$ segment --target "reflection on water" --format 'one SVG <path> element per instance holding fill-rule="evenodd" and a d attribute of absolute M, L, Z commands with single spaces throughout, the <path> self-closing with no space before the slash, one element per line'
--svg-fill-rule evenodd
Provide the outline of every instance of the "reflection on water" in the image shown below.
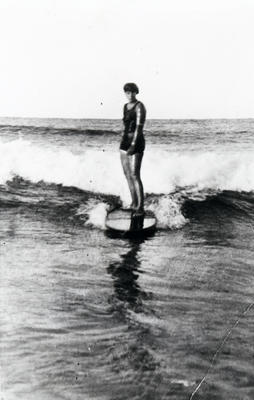
<path fill-rule="evenodd" d="M 154 352 L 150 349 L 155 346 L 155 338 L 151 329 L 150 323 L 144 323 L 145 320 L 150 318 L 154 315 L 154 311 L 151 307 L 149 301 L 153 298 L 150 294 L 142 289 L 140 281 L 141 274 L 144 273 L 141 259 L 142 245 L 147 241 L 144 239 L 132 239 L 127 242 L 129 247 L 128 251 L 120 255 L 120 261 L 110 263 L 107 269 L 113 280 L 114 294 L 110 297 L 111 311 L 116 317 L 118 322 L 123 321 L 127 328 L 128 341 L 122 340 L 115 344 L 112 350 L 113 358 L 110 367 L 113 374 L 120 372 L 127 377 L 124 382 L 117 382 L 123 390 L 120 397 L 114 397 L 112 390 L 112 399 L 119 399 L 126 400 L 130 398 L 137 400 L 142 398 L 147 399 L 151 398 L 156 398 L 157 386 L 158 383 L 162 384 L 163 378 L 160 369 L 160 361 L 154 357 Z"/>
<path fill-rule="evenodd" d="M 144 239 L 137 239 L 135 240 L 129 240 L 129 244 L 130 248 L 128 252 L 120 255 L 121 259 L 120 261 L 110 263 L 107 269 L 108 273 L 112 275 L 115 294 L 114 295 L 114 302 L 117 306 L 118 311 L 122 311 L 128 307 L 136 312 L 142 311 L 142 299 L 147 297 L 146 293 L 141 289 L 138 280 L 140 272 L 141 263 L 139 259 L 139 254 L 141 245 L 144 241 Z"/>

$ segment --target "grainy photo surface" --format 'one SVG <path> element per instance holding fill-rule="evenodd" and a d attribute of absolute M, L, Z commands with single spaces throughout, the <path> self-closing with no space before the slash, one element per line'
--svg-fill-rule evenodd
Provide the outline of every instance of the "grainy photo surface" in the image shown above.
<path fill-rule="evenodd" d="M 254 400 L 254 395 L 254 118 L 254 1 L 246 0 L 0 0 L 0 400 Z"/>

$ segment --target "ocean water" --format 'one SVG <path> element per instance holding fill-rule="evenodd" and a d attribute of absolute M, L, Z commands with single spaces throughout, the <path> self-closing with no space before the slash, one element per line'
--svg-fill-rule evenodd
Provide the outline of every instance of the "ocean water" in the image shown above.
<path fill-rule="evenodd" d="M 142 169 L 142 175 L 145 191 L 145 207 L 155 212 L 159 228 L 152 237 L 136 239 L 110 238 L 105 231 L 105 217 L 109 208 L 130 202 L 127 186 L 121 169 L 118 150 L 121 122 L 117 120 L 11 119 L 1 117 L 0 122 L 0 334 L 1 400 L 40 400 L 161 400 L 214 399 L 249 400 L 254 399 L 254 191 L 254 120 L 149 120 L 146 125 L 146 148 Z"/>

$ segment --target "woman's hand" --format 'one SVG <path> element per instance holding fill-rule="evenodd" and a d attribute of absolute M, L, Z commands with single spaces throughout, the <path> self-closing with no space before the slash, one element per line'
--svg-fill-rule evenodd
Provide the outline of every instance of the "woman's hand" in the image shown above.
<path fill-rule="evenodd" d="M 133 155 L 135 152 L 135 144 L 131 143 L 131 144 L 127 151 L 127 155 Z"/>

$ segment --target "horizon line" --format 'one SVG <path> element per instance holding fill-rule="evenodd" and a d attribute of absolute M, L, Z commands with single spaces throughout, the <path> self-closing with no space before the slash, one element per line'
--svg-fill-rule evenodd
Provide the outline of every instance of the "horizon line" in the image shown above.
<path fill-rule="evenodd" d="M 82 120 L 115 120 L 117 121 L 122 119 L 123 118 L 119 118 L 87 117 L 39 117 L 33 116 L 35 117 L 27 116 L 0 116 L 0 119 L 39 119 L 44 120 L 51 119 Z M 254 119 L 254 115 L 253 117 L 184 117 L 176 118 L 178 117 L 166 118 L 147 118 L 147 121 L 158 120 L 246 120 L 250 119 L 250 120 Z"/>

